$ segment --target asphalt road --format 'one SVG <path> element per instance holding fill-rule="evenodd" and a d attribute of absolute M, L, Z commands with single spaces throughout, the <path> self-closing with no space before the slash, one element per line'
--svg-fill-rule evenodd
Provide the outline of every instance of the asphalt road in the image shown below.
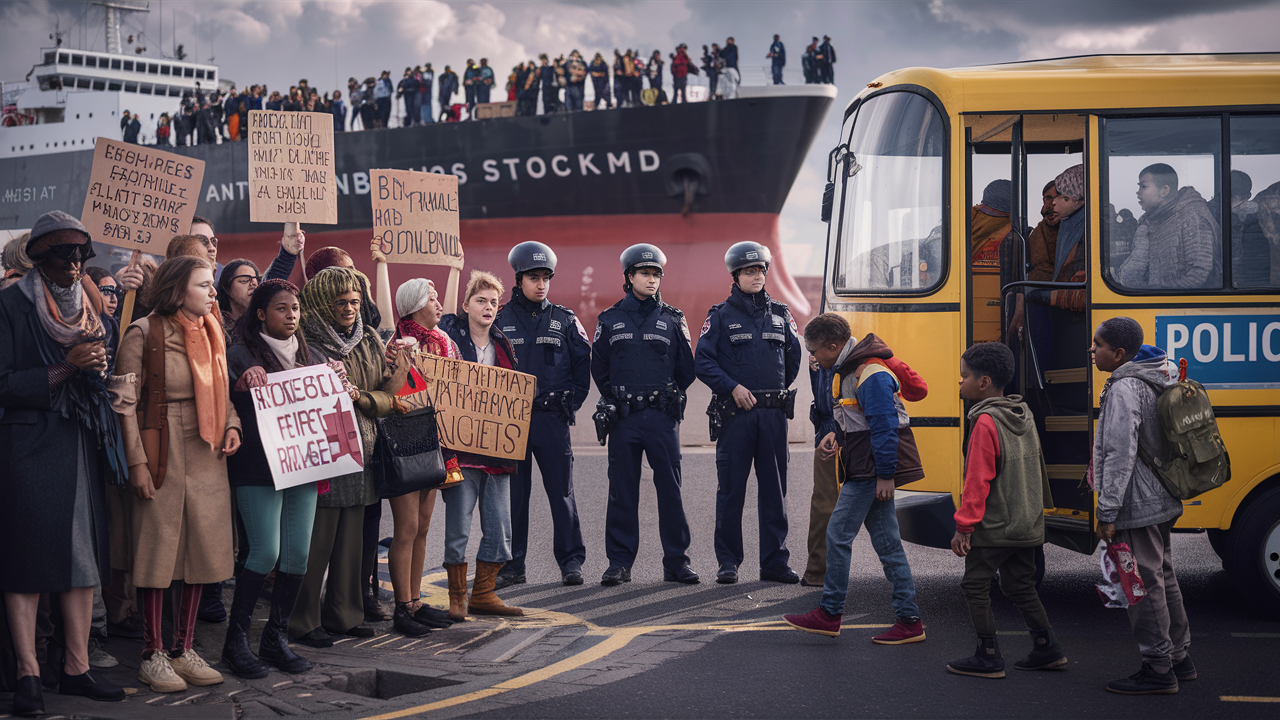
<path fill-rule="evenodd" d="M 562 588 L 550 547 L 550 524 L 544 492 L 533 492 L 528 584 L 502 592 L 508 602 L 565 613 L 603 628 L 692 627 L 717 629 L 687 636 L 690 642 L 671 651 L 650 653 L 645 664 L 610 666 L 606 657 L 596 665 L 595 683 L 537 692 L 538 685 L 454 708 L 449 714 L 500 717 L 689 717 L 1078 716 L 1280 717 L 1280 623 L 1256 617 L 1236 594 L 1204 534 L 1175 535 L 1175 566 L 1181 579 L 1194 637 L 1192 654 L 1202 676 L 1175 697 L 1127 698 L 1104 692 L 1105 681 L 1135 672 L 1141 662 L 1124 611 L 1104 609 L 1092 584 L 1099 578 L 1097 559 L 1052 546 L 1046 548 L 1047 572 L 1041 594 L 1071 662 L 1066 673 L 1020 673 L 998 682 L 947 674 L 945 661 L 972 653 L 974 640 L 960 588 L 962 561 L 948 551 L 906 545 L 929 638 L 916 646 L 882 647 L 869 642 L 877 627 L 847 627 L 837 640 L 777 627 L 780 614 L 806 611 L 816 604 L 820 589 L 752 582 L 758 572 L 754 492 L 748 498 L 744 520 L 747 558 L 739 570 L 745 582 L 732 586 L 715 585 L 714 529 L 715 463 L 711 448 L 687 448 L 684 457 L 684 500 L 691 526 L 693 567 L 703 575 L 703 584 L 691 588 L 662 582 L 653 487 L 643 494 L 641 547 L 630 585 L 606 589 L 595 583 L 607 564 L 603 554 L 607 464 L 602 450 L 579 450 L 576 463 L 577 499 L 587 551 L 584 588 Z M 888 583 L 866 537 L 856 540 L 845 626 L 892 624 Z M 793 568 L 803 571 L 813 451 L 793 443 L 788 501 Z M 1010 665 L 1031 647 L 1013 607 L 999 597 L 995 602 L 1005 656 Z M 434 524 L 427 548 L 441 547 L 442 523 Z M 1270 703 L 1237 698 L 1271 698 Z"/>

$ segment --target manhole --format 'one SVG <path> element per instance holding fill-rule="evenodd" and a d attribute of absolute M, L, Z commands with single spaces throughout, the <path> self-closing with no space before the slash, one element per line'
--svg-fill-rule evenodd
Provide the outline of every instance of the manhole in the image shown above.
<path fill-rule="evenodd" d="M 353 669 L 344 674 L 334 675 L 326 685 L 333 690 L 378 699 L 390 699 L 410 694 L 419 693 L 460 684 L 461 681 L 395 671 L 376 669 Z"/>

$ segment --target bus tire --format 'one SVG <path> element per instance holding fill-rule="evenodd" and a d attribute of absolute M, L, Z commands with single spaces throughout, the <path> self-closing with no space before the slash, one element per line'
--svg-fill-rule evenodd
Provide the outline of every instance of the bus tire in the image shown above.
<path fill-rule="evenodd" d="M 1207 535 L 1213 549 L 1222 562 L 1224 569 L 1230 572 L 1230 563 L 1232 556 L 1232 530 L 1215 529 L 1207 529 Z"/>
<path fill-rule="evenodd" d="M 1250 502 L 1247 508 L 1240 514 L 1231 534 L 1231 574 L 1237 586 L 1246 599 L 1262 617 L 1270 619 L 1280 616 L 1280 486 L 1269 490 Z"/>

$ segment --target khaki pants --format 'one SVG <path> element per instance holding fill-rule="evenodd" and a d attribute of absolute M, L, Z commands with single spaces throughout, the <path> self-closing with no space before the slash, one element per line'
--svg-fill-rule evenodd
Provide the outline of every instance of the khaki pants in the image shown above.
<path fill-rule="evenodd" d="M 837 483 L 837 458 L 823 460 L 816 448 L 814 454 L 813 486 L 810 509 L 808 541 L 808 560 L 804 576 L 806 583 L 815 586 L 823 586 L 826 569 L 826 538 L 829 519 L 836 505 L 839 494 Z"/>
<path fill-rule="evenodd" d="M 1157 525 L 1116 531 L 1116 539 L 1129 545 L 1134 555 L 1147 595 L 1127 610 L 1132 629 L 1142 655 L 1155 671 L 1162 673 L 1170 671 L 1172 664 L 1185 659 L 1191 642 L 1189 625 L 1171 558 L 1171 531 L 1174 520 Z"/>
<path fill-rule="evenodd" d="M 321 626 L 330 633 L 343 634 L 364 622 L 364 614 L 360 583 L 364 506 L 342 508 L 317 508 L 309 551 L 307 570 L 290 620 L 290 634 L 296 639 Z M 328 568 L 327 582 L 323 579 Z M 321 594 L 322 585 L 324 589 L 322 604 Z"/>

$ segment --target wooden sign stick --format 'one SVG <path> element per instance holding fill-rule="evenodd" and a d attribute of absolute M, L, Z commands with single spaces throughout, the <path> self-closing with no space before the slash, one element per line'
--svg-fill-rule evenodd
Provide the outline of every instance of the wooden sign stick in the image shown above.
<path fill-rule="evenodd" d="M 458 311 L 458 299 L 460 279 L 460 269 L 451 267 L 449 271 L 444 298 L 443 306 L 445 314 L 456 314 Z"/>
<path fill-rule="evenodd" d="M 131 322 L 136 300 L 137 289 L 129 289 L 125 297 L 121 316 L 122 326 L 126 328 Z M 133 269 L 139 265 L 142 254 L 140 250 L 133 250 L 128 268 Z M 116 351 L 118 355 L 123 340 L 124 332 L 122 329 L 117 340 L 117 346 Z"/>

